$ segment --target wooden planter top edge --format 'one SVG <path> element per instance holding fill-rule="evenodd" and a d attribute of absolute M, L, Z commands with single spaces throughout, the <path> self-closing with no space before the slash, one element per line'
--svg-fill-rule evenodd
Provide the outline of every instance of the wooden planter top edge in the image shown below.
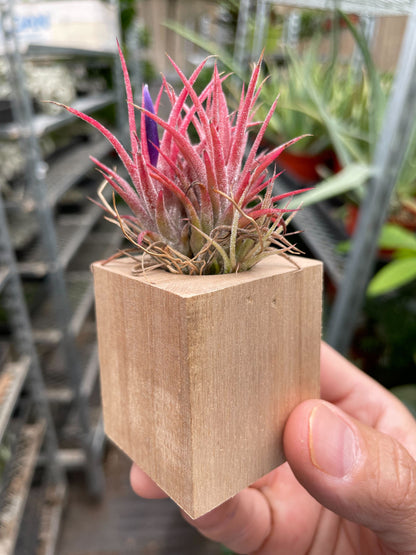
<path fill-rule="evenodd" d="M 277 274 L 295 273 L 308 267 L 321 266 L 322 262 L 308 258 L 296 256 L 290 257 L 294 259 L 300 268 L 299 269 L 288 260 L 281 256 L 271 255 L 246 272 L 228 274 L 193 276 L 170 273 L 162 269 L 145 271 L 142 275 L 133 275 L 132 270 L 133 265 L 138 263 L 127 257 L 120 258 L 107 263 L 103 261 L 94 262 L 91 267 L 92 271 L 99 268 L 105 269 L 110 272 L 124 275 L 128 278 L 159 288 L 182 297 L 192 297 L 213 292 L 273 276 Z"/>

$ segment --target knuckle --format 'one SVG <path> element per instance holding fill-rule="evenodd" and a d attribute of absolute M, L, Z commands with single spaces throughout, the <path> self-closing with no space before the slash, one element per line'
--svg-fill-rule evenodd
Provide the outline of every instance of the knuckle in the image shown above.
<path fill-rule="evenodd" d="M 416 466 L 415 462 L 404 448 L 394 441 L 394 448 L 390 453 L 390 464 L 383 466 L 389 471 L 388 488 L 384 482 L 384 485 L 380 475 L 380 486 L 385 490 L 385 504 L 390 513 L 401 519 L 407 514 L 412 516 L 412 522 L 416 513 Z M 380 474 L 384 474 L 383 469 Z"/>

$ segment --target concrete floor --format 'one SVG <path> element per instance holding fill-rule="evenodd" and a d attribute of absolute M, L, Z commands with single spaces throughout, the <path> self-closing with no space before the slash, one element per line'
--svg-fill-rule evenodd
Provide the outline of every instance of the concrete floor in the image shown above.
<path fill-rule="evenodd" d="M 56 555 L 220 555 L 224 552 L 221 546 L 205 539 L 183 520 L 175 504 L 169 500 L 144 500 L 135 495 L 129 486 L 129 475 L 130 463 L 127 457 L 115 447 L 111 446 L 108 450 L 105 462 L 106 490 L 102 502 L 94 503 L 88 498 L 82 476 L 74 475 L 70 477 L 69 500 L 62 520 L 60 537 Z"/>

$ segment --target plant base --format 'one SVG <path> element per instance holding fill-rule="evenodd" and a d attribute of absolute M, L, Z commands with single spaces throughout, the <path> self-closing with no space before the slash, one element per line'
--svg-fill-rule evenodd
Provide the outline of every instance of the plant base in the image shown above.
<path fill-rule="evenodd" d="M 105 430 L 109 437 L 194 519 L 208 512 L 283 462 L 282 433 L 287 417 L 294 407 L 305 399 L 319 397 L 319 369 L 321 324 L 322 263 L 296 256 L 300 270 L 281 256 L 270 256 L 249 271 L 239 274 L 196 277 L 170 274 L 162 270 L 150 271 L 138 277 L 132 275 L 132 260 L 122 259 L 106 264 L 98 262 L 93 265 Z"/>

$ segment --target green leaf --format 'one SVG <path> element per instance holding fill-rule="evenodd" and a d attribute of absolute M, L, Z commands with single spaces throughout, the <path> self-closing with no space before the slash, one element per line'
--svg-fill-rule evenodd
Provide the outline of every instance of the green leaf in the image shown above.
<path fill-rule="evenodd" d="M 385 224 L 382 229 L 379 241 L 379 247 L 383 249 L 404 249 L 416 252 L 416 235 L 412 232 L 398 225 L 392 224 Z"/>
<path fill-rule="evenodd" d="M 367 291 L 367 296 L 375 296 L 390 292 L 412 281 L 416 278 L 416 256 L 412 256 L 392 261 L 385 266 L 374 276 L 369 285 Z"/>
<path fill-rule="evenodd" d="M 226 67 L 244 80 L 247 76 L 241 68 L 234 62 L 232 57 L 224 50 L 219 48 L 218 43 L 201 37 L 199 34 L 172 20 L 163 22 L 163 25 L 207 52 L 208 54 L 217 56 Z"/>
<path fill-rule="evenodd" d="M 319 184 L 312 190 L 300 195 L 296 196 L 296 205 L 300 204 L 304 207 L 312 204 L 326 200 L 333 197 L 363 186 L 371 175 L 371 167 L 366 164 L 351 164 L 336 174 L 326 179 Z"/>

